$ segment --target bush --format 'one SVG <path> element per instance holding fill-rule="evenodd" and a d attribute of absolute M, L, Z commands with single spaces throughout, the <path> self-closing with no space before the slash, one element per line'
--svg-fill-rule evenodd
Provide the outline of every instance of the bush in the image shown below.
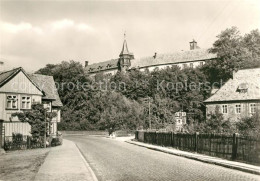
<path fill-rule="evenodd" d="M 24 141 L 23 138 L 24 138 L 23 134 L 19 133 L 12 133 L 12 142 L 18 144 L 23 142 Z"/>
<path fill-rule="evenodd" d="M 51 143 L 52 148 L 54 146 L 62 145 L 63 140 L 62 136 L 57 136 L 59 137 L 52 138 Z"/>
<path fill-rule="evenodd" d="M 242 120 L 236 123 L 236 127 L 239 133 L 244 135 L 251 136 L 260 136 L 260 114 L 258 109 L 257 112 L 253 115 L 251 117 L 247 117 L 240 119 Z"/>

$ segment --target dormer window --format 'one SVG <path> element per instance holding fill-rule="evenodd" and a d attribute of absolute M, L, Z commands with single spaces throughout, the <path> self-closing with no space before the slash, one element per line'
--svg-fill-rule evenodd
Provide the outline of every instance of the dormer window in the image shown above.
<path fill-rule="evenodd" d="M 102 66 L 99 66 L 98 69 L 101 70 L 102 68 Z"/>
<path fill-rule="evenodd" d="M 242 93 L 246 93 L 248 90 L 248 84 L 246 83 L 243 83 L 239 84 L 239 85 L 237 89 L 237 92 Z"/>
<path fill-rule="evenodd" d="M 111 66 L 111 64 L 109 64 L 105 67 L 110 68 Z"/>

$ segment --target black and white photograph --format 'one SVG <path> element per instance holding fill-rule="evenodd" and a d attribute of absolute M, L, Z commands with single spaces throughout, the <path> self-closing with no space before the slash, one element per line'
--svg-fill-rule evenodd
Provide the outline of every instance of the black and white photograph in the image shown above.
<path fill-rule="evenodd" d="M 254 0 L 27 0 L 0 0 L 0 181 L 250 181 L 260 181 L 260 0 Z"/>

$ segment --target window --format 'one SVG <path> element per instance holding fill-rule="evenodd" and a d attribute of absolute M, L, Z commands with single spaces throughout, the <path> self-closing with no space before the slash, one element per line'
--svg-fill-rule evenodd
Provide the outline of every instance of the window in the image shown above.
<path fill-rule="evenodd" d="M 190 68 L 193 68 L 193 63 L 190 63 Z"/>
<path fill-rule="evenodd" d="M 183 67 L 186 68 L 187 68 L 187 64 L 183 64 Z"/>
<path fill-rule="evenodd" d="M 222 113 L 224 114 L 228 113 L 228 109 L 227 105 L 222 105 Z"/>
<path fill-rule="evenodd" d="M 240 105 L 235 105 L 236 107 L 236 113 L 239 114 L 241 113 L 241 105 L 239 104 Z"/>
<path fill-rule="evenodd" d="M 200 66 L 203 66 L 204 63 L 202 62 L 200 62 Z"/>
<path fill-rule="evenodd" d="M 250 113 L 256 113 L 256 104 L 250 104 Z"/>
<path fill-rule="evenodd" d="M 44 108 L 48 111 L 46 112 L 51 112 L 51 102 L 45 101 L 43 103 Z"/>
<path fill-rule="evenodd" d="M 21 109 L 31 109 L 31 97 L 29 96 L 22 96 L 21 99 Z"/>
<path fill-rule="evenodd" d="M 18 103 L 17 105 L 18 99 L 17 95 L 7 95 L 7 101 L 6 108 L 9 109 L 18 109 L 18 105 L 17 107 Z"/>

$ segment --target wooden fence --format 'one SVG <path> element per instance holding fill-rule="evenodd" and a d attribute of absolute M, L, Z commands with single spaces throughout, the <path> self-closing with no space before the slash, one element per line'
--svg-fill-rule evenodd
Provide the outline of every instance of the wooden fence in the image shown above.
<path fill-rule="evenodd" d="M 190 151 L 208 155 L 233 160 L 257 164 L 260 164 L 260 139 L 249 137 L 239 136 L 236 132 L 232 135 L 216 134 L 198 134 L 200 133 L 190 134 L 167 132 L 136 131 L 135 135 L 135 139 L 142 142 L 152 144 L 168 147 L 171 147 L 186 151 Z"/>

